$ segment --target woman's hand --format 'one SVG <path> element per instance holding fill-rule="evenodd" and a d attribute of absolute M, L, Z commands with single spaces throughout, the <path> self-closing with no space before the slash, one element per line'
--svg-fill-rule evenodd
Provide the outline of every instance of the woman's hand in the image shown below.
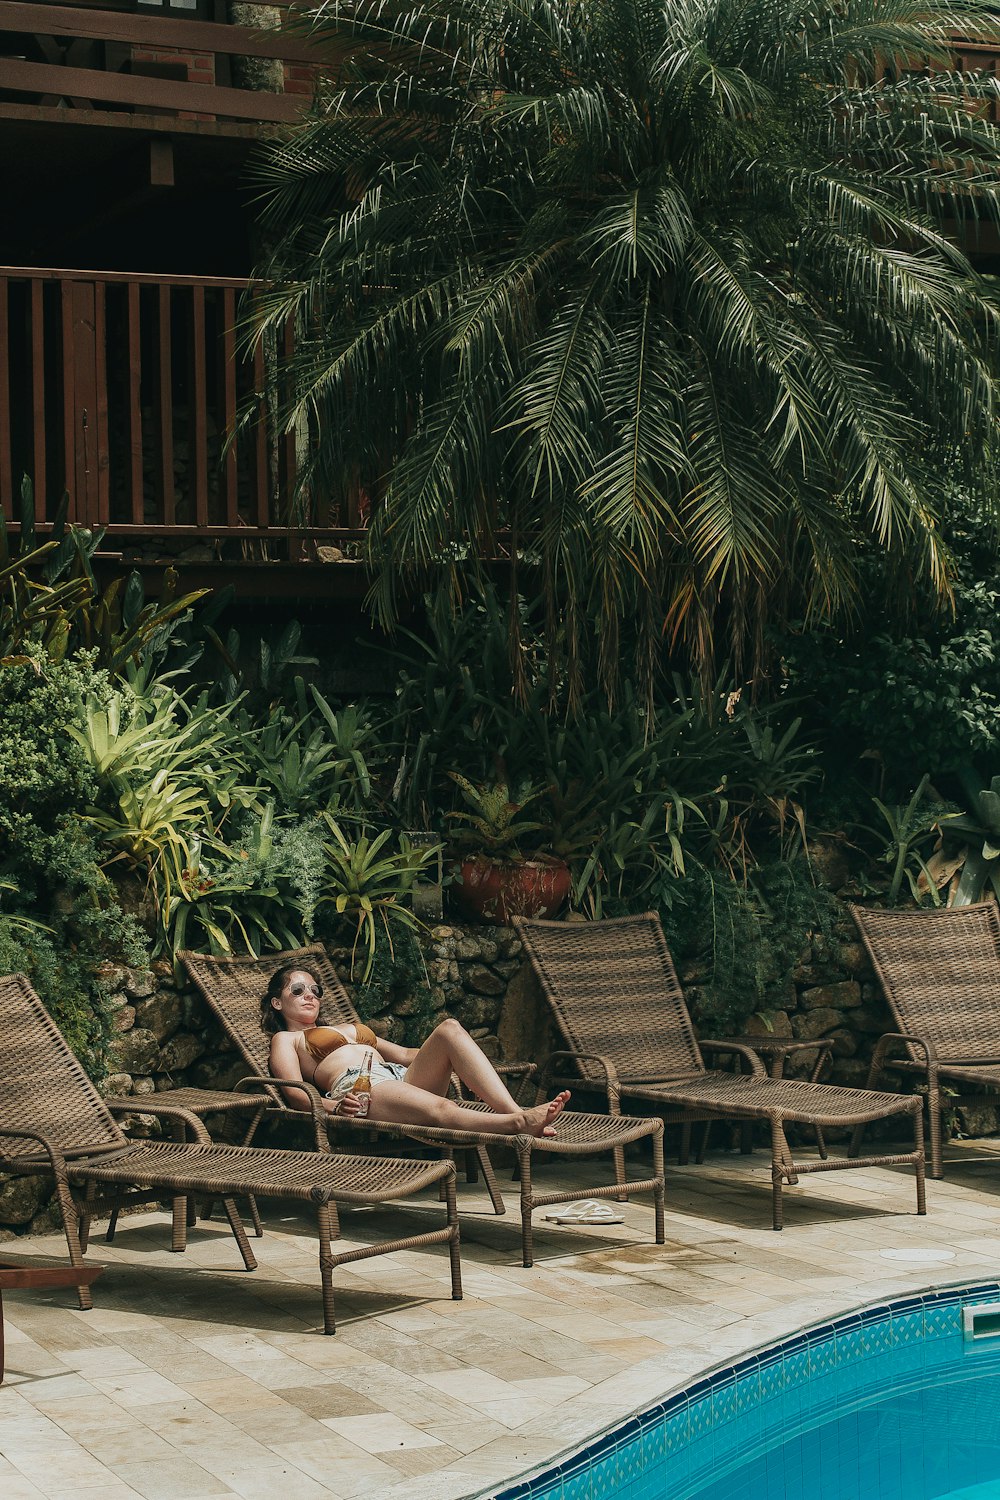
<path fill-rule="evenodd" d="M 337 1101 L 330 1101 L 329 1107 L 331 1113 L 345 1117 L 354 1117 L 368 1114 L 368 1096 L 349 1093 Z"/>

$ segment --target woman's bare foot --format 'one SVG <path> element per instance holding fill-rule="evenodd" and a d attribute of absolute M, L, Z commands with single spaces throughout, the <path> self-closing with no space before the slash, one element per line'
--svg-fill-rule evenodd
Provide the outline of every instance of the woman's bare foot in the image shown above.
<path fill-rule="evenodd" d="M 553 1122 L 564 1109 L 570 1097 L 570 1091 L 562 1091 L 549 1101 L 523 1111 L 525 1123 L 525 1132 L 537 1137 L 550 1137 L 556 1134 Z"/>

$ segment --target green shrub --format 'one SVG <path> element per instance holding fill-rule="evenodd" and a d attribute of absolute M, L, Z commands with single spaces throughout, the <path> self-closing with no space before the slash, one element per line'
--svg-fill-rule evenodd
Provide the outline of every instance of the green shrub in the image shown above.
<path fill-rule="evenodd" d="M 146 951 L 141 929 L 123 908 L 100 868 L 102 851 L 78 814 L 97 790 L 94 775 L 70 731 L 76 722 L 81 691 L 103 696 L 110 691 L 106 674 L 94 670 L 88 657 L 56 663 L 37 656 L 25 664 L 0 667 L 0 875 L 9 887 L 0 920 L 0 972 L 26 971 L 78 1055 L 96 1078 L 104 1072 L 104 1053 L 110 1034 L 110 1019 L 99 976 L 100 964 L 111 958 L 129 963 L 144 963 Z"/>
<path fill-rule="evenodd" d="M 838 911 L 833 896 L 813 883 L 805 858 L 773 860 L 757 868 L 744 883 L 724 872 L 695 865 L 682 880 L 674 881 L 660 891 L 660 909 L 667 940 L 679 970 L 693 976 L 692 1009 L 702 1036 L 721 1036 L 741 1031 L 750 1016 L 784 1010 L 790 994 L 792 971 L 814 934 L 830 935 Z"/>

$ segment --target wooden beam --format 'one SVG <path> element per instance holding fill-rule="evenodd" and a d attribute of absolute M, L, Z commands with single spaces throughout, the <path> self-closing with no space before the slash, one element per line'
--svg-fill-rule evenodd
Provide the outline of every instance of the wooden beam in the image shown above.
<path fill-rule="evenodd" d="M 201 146 L 210 141 L 241 140 L 250 143 L 259 138 L 259 127 L 255 124 L 232 121 L 184 119 L 176 116 L 138 113 L 128 114 L 121 111 L 67 109 L 61 106 L 47 106 L 0 101 L 0 121 L 36 124 L 57 124 L 60 128 L 68 127 L 138 132 L 143 135 L 167 133 L 171 136 L 197 135 Z"/>
<path fill-rule="evenodd" d="M 300 119 L 308 102 L 303 97 L 163 80 L 101 71 L 31 63 L 9 58 L 0 58 L 0 89 L 146 106 L 278 123 L 289 123 Z"/>
<path fill-rule="evenodd" d="M 151 46 L 164 46 L 202 53 L 266 57 L 315 64 L 321 60 L 316 48 L 275 28 L 265 29 L 165 16 L 76 10 L 66 6 L 39 3 L 35 0 L 4 0 L 0 15 L 0 31 L 36 33 L 42 35 L 93 39 Z"/>
<path fill-rule="evenodd" d="M 222 277 L 206 277 L 178 274 L 164 274 L 71 269 L 47 267 L 0 267 L 0 275 L 15 280 L 71 282 L 75 281 L 121 283 L 155 286 L 198 286 L 239 289 L 246 289 L 252 283 L 246 278 Z"/>

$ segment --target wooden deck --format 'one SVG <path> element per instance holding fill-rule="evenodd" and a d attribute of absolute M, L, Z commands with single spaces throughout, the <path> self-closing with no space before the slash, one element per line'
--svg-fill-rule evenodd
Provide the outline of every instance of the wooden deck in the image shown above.
<path fill-rule="evenodd" d="M 262 125 L 296 121 L 309 101 L 307 71 L 318 59 L 307 43 L 276 30 L 227 24 L 224 20 L 202 19 L 205 9 L 224 18 L 224 7 L 211 0 L 196 0 L 202 14 L 183 8 L 137 13 L 122 0 L 87 5 L 83 0 L 5 0 L 0 10 L 0 119 L 68 124 L 126 124 L 138 114 L 146 131 L 170 134 L 180 120 L 214 122 L 215 134 L 244 134 Z M 273 59 L 287 65 L 283 91 L 233 86 L 233 58 Z"/>
<path fill-rule="evenodd" d="M 66 491 L 70 522 L 105 532 L 104 553 L 154 574 L 170 559 L 213 579 L 237 562 L 242 593 L 328 592 L 336 575 L 336 592 L 356 596 L 365 586 L 357 557 L 365 530 L 357 503 L 342 515 L 316 497 L 292 504 L 304 434 L 276 431 L 265 393 L 272 381 L 263 347 L 248 348 L 239 330 L 252 292 L 247 280 L 29 268 L 0 267 L 0 509 L 16 531 L 25 522 L 42 536 L 50 529 Z M 283 565 L 321 564 L 311 585 L 297 567 L 294 584 Z M 22 477 L 32 481 L 31 514 L 23 515 Z M 336 557 L 322 547 L 340 550 L 334 569 L 322 562 Z"/>

